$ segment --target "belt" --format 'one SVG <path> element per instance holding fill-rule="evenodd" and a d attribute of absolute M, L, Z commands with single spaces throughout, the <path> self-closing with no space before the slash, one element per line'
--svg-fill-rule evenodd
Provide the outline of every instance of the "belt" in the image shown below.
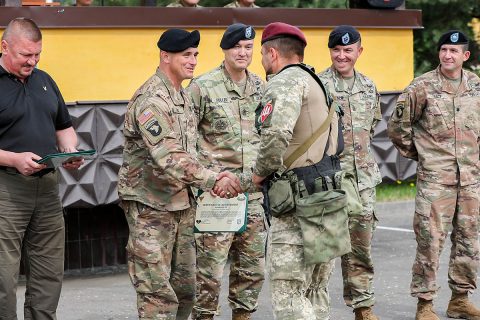
<path fill-rule="evenodd" d="M 28 176 L 38 177 L 42 177 L 47 174 L 55 171 L 55 169 L 53 168 L 47 168 L 39 171 Z M 20 174 L 21 174 L 17 169 L 13 167 L 1 166 L 0 165 L 0 170 L 11 173 Z"/>

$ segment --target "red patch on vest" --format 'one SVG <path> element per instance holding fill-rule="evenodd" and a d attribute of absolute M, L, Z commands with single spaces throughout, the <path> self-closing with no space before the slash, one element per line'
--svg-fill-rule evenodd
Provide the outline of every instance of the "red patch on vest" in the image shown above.
<path fill-rule="evenodd" d="M 273 111 L 273 107 L 271 103 L 272 102 L 268 102 L 264 107 L 261 112 L 260 117 L 260 121 L 263 123 L 268 117 L 272 112 Z"/>

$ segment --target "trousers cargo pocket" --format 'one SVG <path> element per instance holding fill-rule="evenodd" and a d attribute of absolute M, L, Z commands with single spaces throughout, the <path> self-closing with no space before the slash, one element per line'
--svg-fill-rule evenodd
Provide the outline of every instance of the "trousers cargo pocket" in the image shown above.
<path fill-rule="evenodd" d="M 351 251 L 350 237 L 348 224 L 347 199 L 345 191 L 336 189 L 315 193 L 296 200 L 296 215 L 300 225 L 304 242 L 304 249 L 305 263 L 309 265 L 328 262 L 334 258 L 341 256 Z"/>

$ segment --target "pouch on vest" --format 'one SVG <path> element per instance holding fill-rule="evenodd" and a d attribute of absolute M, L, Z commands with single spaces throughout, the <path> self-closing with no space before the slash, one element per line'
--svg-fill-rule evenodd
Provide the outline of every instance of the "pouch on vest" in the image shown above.
<path fill-rule="evenodd" d="M 270 212 L 273 217 L 278 217 L 283 215 L 291 211 L 295 208 L 295 204 L 294 191 L 292 188 L 292 186 L 297 184 L 296 177 L 292 172 L 287 172 L 284 174 L 278 175 L 276 174 L 269 182 L 268 192 L 269 206 Z"/>
<path fill-rule="evenodd" d="M 302 233 L 304 245 L 304 257 L 306 265 L 325 263 L 335 258 L 343 255 L 351 251 L 351 244 L 348 224 L 347 199 L 345 191 L 336 189 L 318 192 L 300 197 L 296 199 L 296 216 L 299 222 Z M 304 189 L 303 188 L 300 181 L 300 190 Z"/>
<path fill-rule="evenodd" d="M 363 207 L 360 196 L 358 188 L 357 179 L 353 173 L 349 172 L 342 172 L 341 181 L 340 186 L 337 187 L 344 191 L 345 191 L 347 199 L 347 208 L 349 216 L 356 216 L 361 215 L 363 211 Z"/>

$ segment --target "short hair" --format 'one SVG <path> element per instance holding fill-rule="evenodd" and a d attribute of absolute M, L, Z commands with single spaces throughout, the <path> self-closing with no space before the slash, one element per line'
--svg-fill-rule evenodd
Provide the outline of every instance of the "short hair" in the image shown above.
<path fill-rule="evenodd" d="M 7 40 L 14 36 L 20 36 L 34 42 L 42 41 L 42 35 L 41 31 L 37 25 L 34 21 L 28 18 L 23 17 L 19 17 L 10 21 L 3 33 L 1 40 Z"/>
<path fill-rule="evenodd" d="M 291 37 L 284 37 L 275 39 L 267 41 L 263 45 L 266 49 L 275 48 L 280 54 L 280 55 L 286 58 L 291 58 L 296 54 L 303 62 L 304 54 L 305 44 L 299 39 Z"/>

